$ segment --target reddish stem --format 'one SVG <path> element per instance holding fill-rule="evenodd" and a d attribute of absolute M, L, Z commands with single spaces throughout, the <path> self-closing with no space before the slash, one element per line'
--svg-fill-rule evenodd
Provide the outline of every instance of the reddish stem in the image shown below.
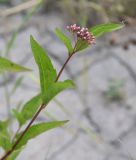
<path fill-rule="evenodd" d="M 25 129 L 17 140 L 9 151 L 8 150 L 5 154 L 0 160 L 6 160 L 6 159 L 15 149 L 24 136 L 27 132 L 28 130 L 36 119 L 41 112 L 47 105 L 48 104 L 42 104 L 34 116 Z M 76 48 L 76 44 L 78 43 L 76 43 L 72 53 L 70 54 L 64 64 L 59 72 L 57 77 L 55 81 L 56 82 L 57 82 L 61 75 L 64 69 L 71 58 L 75 52 Z"/>
<path fill-rule="evenodd" d="M 41 111 L 45 106 L 46 105 L 42 104 L 32 119 L 28 125 L 20 136 L 14 144 L 11 149 L 12 150 L 10 150 L 0 159 L 3 160 L 4 160 L 12 153 L 19 143 L 24 136 L 25 134 L 28 130 L 32 124 L 38 116 Z"/>

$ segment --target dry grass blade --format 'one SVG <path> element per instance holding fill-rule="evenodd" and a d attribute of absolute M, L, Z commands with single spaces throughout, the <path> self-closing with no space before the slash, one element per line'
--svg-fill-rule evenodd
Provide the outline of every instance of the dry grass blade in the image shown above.
<path fill-rule="evenodd" d="M 0 12 L 0 17 L 6 17 L 14 14 L 18 14 L 17 13 L 30 8 L 39 4 L 43 1 L 41 0 L 33 0 L 26 2 L 11 8 L 4 10 Z"/>

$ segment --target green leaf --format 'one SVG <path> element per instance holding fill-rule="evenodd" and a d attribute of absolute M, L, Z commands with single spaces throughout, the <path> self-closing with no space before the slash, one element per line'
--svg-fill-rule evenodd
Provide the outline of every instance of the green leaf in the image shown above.
<path fill-rule="evenodd" d="M 94 33 L 92 34 L 96 37 L 98 37 L 105 33 L 110 32 L 117 30 L 118 30 L 124 27 L 124 25 L 122 24 L 108 23 L 107 24 L 103 24 L 97 25 L 93 27 L 92 27 L 88 30 L 92 33 Z"/>
<path fill-rule="evenodd" d="M 56 28 L 55 32 L 58 37 L 65 45 L 68 50 L 68 53 L 71 54 L 73 50 L 72 44 L 71 41 L 68 36 L 65 35 L 60 29 Z"/>
<path fill-rule="evenodd" d="M 8 129 L 8 122 L 6 121 L 0 121 L 0 147 L 1 147 L 6 151 L 10 149 L 11 148 L 11 144 L 10 137 L 7 127 Z"/>
<path fill-rule="evenodd" d="M 108 24 L 103 24 L 97 25 L 93 27 L 92 26 L 89 30 L 95 37 L 96 38 L 104 34 L 105 33 L 114 31 L 120 29 L 124 27 L 124 25 L 111 23 L 106 23 Z M 76 47 L 76 51 L 80 51 L 88 47 L 89 46 L 87 42 L 80 40 L 79 40 Z"/>
<path fill-rule="evenodd" d="M 0 57 L 0 72 L 7 71 L 16 72 L 31 71 L 30 69 L 24 67 L 10 61 L 10 60 Z"/>
<path fill-rule="evenodd" d="M 16 109 L 12 109 L 12 112 L 14 116 L 18 121 L 19 125 L 22 126 L 24 122 L 24 118 L 23 117 Z"/>
<path fill-rule="evenodd" d="M 14 109 L 12 110 L 14 115 L 17 119 L 19 123 L 20 127 L 21 126 L 27 122 L 25 121 L 27 121 L 33 117 L 33 116 L 36 112 L 42 103 L 41 96 L 40 94 L 36 96 L 31 99 L 25 104 L 20 112 L 18 112 L 18 111 Z"/>
<path fill-rule="evenodd" d="M 40 75 L 41 93 L 42 95 L 43 100 L 46 94 L 46 89 L 50 87 L 48 86 L 52 86 L 51 85 L 56 79 L 57 75 L 56 71 L 53 66 L 50 59 L 47 54 L 41 46 L 36 42 L 32 36 L 31 36 L 30 40 L 31 42 L 31 46 L 35 60 L 38 66 Z"/>
<path fill-rule="evenodd" d="M 89 46 L 87 42 L 82 40 L 78 40 L 78 42 L 76 46 L 76 52 L 80 51 L 88 47 Z"/>
<path fill-rule="evenodd" d="M 47 93 L 48 93 L 45 97 L 44 101 L 46 104 L 58 94 L 68 88 L 74 88 L 75 86 L 75 85 L 72 80 L 66 80 L 63 82 L 57 82 L 52 85 L 49 89 L 48 91 L 47 89 Z"/>
<path fill-rule="evenodd" d="M 40 75 L 41 92 L 41 96 L 44 104 L 46 104 L 61 91 L 67 88 L 73 88 L 73 82 L 69 81 L 59 82 L 55 82 L 57 77 L 57 75 L 56 71 L 53 66 L 50 59 L 47 54 L 41 46 L 37 43 L 31 35 L 31 46 L 35 59 L 36 62 L 38 66 Z"/>
<path fill-rule="evenodd" d="M 63 125 L 69 121 L 54 121 L 52 122 L 46 122 L 34 125 L 30 127 L 24 136 L 19 143 L 16 148 L 17 149 L 25 145 L 27 142 L 29 140 L 36 137 L 37 136 L 51 129 L 59 127 Z M 18 138 L 21 134 L 21 133 L 16 137 Z"/>

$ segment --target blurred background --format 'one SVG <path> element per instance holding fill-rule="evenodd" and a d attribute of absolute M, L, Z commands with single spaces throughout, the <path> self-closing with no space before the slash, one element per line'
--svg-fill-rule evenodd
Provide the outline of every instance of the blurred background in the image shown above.
<path fill-rule="evenodd" d="M 71 60 L 61 78 L 62 80 L 68 78 L 74 80 L 77 86 L 75 90 L 69 90 L 64 92 L 59 95 L 50 103 L 48 107 L 39 117 L 36 121 L 63 120 L 68 119 L 71 121 L 64 127 L 53 130 L 39 136 L 36 139 L 29 141 L 29 143 L 16 160 L 28 160 L 32 159 L 37 160 L 111 160 L 136 160 L 136 68 L 136 0 L 42 0 L 0 0 L 0 56 L 6 57 L 20 64 L 33 69 L 32 73 L 5 74 L 0 76 L 0 120 L 7 118 L 12 121 L 13 117 L 11 111 L 12 108 L 19 108 L 39 91 L 38 69 L 33 59 L 30 47 L 29 40 L 31 33 L 46 50 L 52 59 L 58 71 L 63 64 L 67 56 L 67 50 L 54 34 L 54 28 L 59 27 L 67 34 L 66 26 L 70 24 L 76 23 L 82 26 L 90 27 L 97 24 L 110 22 L 125 23 L 125 28 L 115 32 L 106 35 L 96 40 L 96 45 L 78 54 Z M 16 123 L 12 127 L 15 131 Z"/>

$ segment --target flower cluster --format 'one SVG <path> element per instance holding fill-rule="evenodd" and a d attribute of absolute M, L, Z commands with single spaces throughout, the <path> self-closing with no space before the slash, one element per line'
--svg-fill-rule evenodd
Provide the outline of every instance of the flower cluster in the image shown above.
<path fill-rule="evenodd" d="M 68 26 L 67 25 L 67 29 L 71 32 L 76 34 L 78 39 L 79 37 L 80 39 L 85 41 L 89 44 L 92 45 L 90 44 L 95 44 L 95 38 L 92 33 L 91 34 L 88 30 L 88 28 L 83 28 L 85 27 L 81 28 L 81 27 L 76 25 L 76 24 Z"/>

